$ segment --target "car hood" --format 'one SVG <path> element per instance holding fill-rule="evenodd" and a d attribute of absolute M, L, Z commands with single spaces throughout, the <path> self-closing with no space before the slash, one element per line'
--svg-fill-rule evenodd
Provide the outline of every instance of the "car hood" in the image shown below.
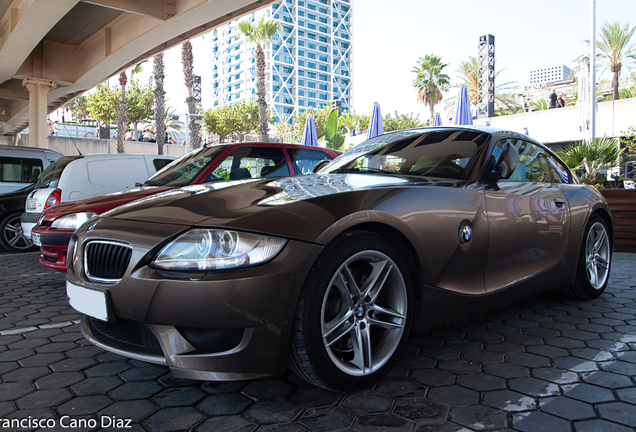
<path fill-rule="evenodd" d="M 261 230 L 263 226 L 285 224 L 285 219 L 275 217 L 284 212 L 286 219 L 296 212 L 292 209 L 302 203 L 311 203 L 320 207 L 335 207 L 342 212 L 348 202 L 345 198 L 334 200 L 332 196 L 377 191 L 382 194 L 395 189 L 415 185 L 457 187 L 465 183 L 461 181 L 452 181 L 417 177 L 374 174 L 325 174 L 282 178 L 275 180 L 245 180 L 189 186 L 153 195 L 122 206 L 104 214 L 103 217 L 162 223 L 187 225 L 230 226 L 246 229 Z M 254 220 L 260 218 L 261 222 L 253 226 L 238 221 Z M 345 211 L 356 211 L 352 208 Z"/>
<path fill-rule="evenodd" d="M 99 214 L 139 199 L 172 189 L 165 187 L 141 187 L 143 188 L 132 189 L 101 196 L 94 197 L 87 199 L 62 203 L 50 208 L 44 212 L 45 220 L 52 220 L 67 214 L 82 212 L 93 212 Z"/>

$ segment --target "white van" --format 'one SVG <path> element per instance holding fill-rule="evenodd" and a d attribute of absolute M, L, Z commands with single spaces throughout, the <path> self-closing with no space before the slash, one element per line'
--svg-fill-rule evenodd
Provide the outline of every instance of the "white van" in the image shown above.
<path fill-rule="evenodd" d="M 73 201 L 99 196 L 132 188 L 146 180 L 157 171 L 174 160 L 174 156 L 135 154 L 94 154 L 64 157 L 51 164 L 43 173 L 37 183 L 33 192 L 27 196 L 25 213 L 20 218 L 24 235 L 30 238 L 31 231 L 43 211 L 62 202 Z"/>
<path fill-rule="evenodd" d="M 49 150 L 41 148 L 12 146 L 0 145 L 0 194 L 9 193 L 23 188 L 35 183 L 40 175 L 50 164 L 63 156 L 62 154 Z"/>

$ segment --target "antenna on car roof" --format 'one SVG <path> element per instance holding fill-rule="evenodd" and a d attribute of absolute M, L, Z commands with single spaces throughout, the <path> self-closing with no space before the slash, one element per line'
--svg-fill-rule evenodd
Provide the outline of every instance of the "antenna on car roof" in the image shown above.
<path fill-rule="evenodd" d="M 67 132 L 68 136 L 72 141 L 75 147 L 78 152 L 78 154 L 82 156 L 82 154 L 72 137 L 70 133 L 66 127 L 66 125 L 63 125 L 66 132 Z"/>

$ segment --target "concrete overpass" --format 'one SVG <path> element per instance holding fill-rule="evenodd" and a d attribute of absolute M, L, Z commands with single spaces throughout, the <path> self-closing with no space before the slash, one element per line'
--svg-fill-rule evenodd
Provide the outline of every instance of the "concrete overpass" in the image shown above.
<path fill-rule="evenodd" d="M 46 116 L 70 99 L 95 86 L 126 68 L 236 18 L 274 2 L 273 0 L 0 0 L 0 143 L 12 144 L 18 132 L 30 125 L 30 146 L 45 146 L 47 133 Z"/>

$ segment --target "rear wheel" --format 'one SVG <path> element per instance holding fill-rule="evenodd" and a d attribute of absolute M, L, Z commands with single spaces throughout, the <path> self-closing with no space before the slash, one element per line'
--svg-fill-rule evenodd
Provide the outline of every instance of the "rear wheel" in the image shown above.
<path fill-rule="evenodd" d="M 5 217 L 0 224 L 0 244 L 10 252 L 21 252 L 35 250 L 35 247 L 30 238 L 27 238 L 23 233 L 20 221 L 20 213 L 13 213 Z"/>
<path fill-rule="evenodd" d="M 388 242 L 376 234 L 358 231 L 345 234 L 328 246 L 315 265 L 301 294 L 294 322 L 290 361 L 292 367 L 301 377 L 318 386 L 332 390 L 349 391 L 368 387 L 388 372 L 393 358 L 407 337 L 411 318 L 411 278 L 407 268 Z"/>
<path fill-rule="evenodd" d="M 588 223 L 583 239 L 579 260 L 575 282 L 569 287 L 568 292 L 572 296 L 585 299 L 592 299 L 601 295 L 604 291 L 607 285 L 609 278 L 611 264 L 612 250 L 612 244 L 606 222 L 598 215 L 593 215 Z"/>

